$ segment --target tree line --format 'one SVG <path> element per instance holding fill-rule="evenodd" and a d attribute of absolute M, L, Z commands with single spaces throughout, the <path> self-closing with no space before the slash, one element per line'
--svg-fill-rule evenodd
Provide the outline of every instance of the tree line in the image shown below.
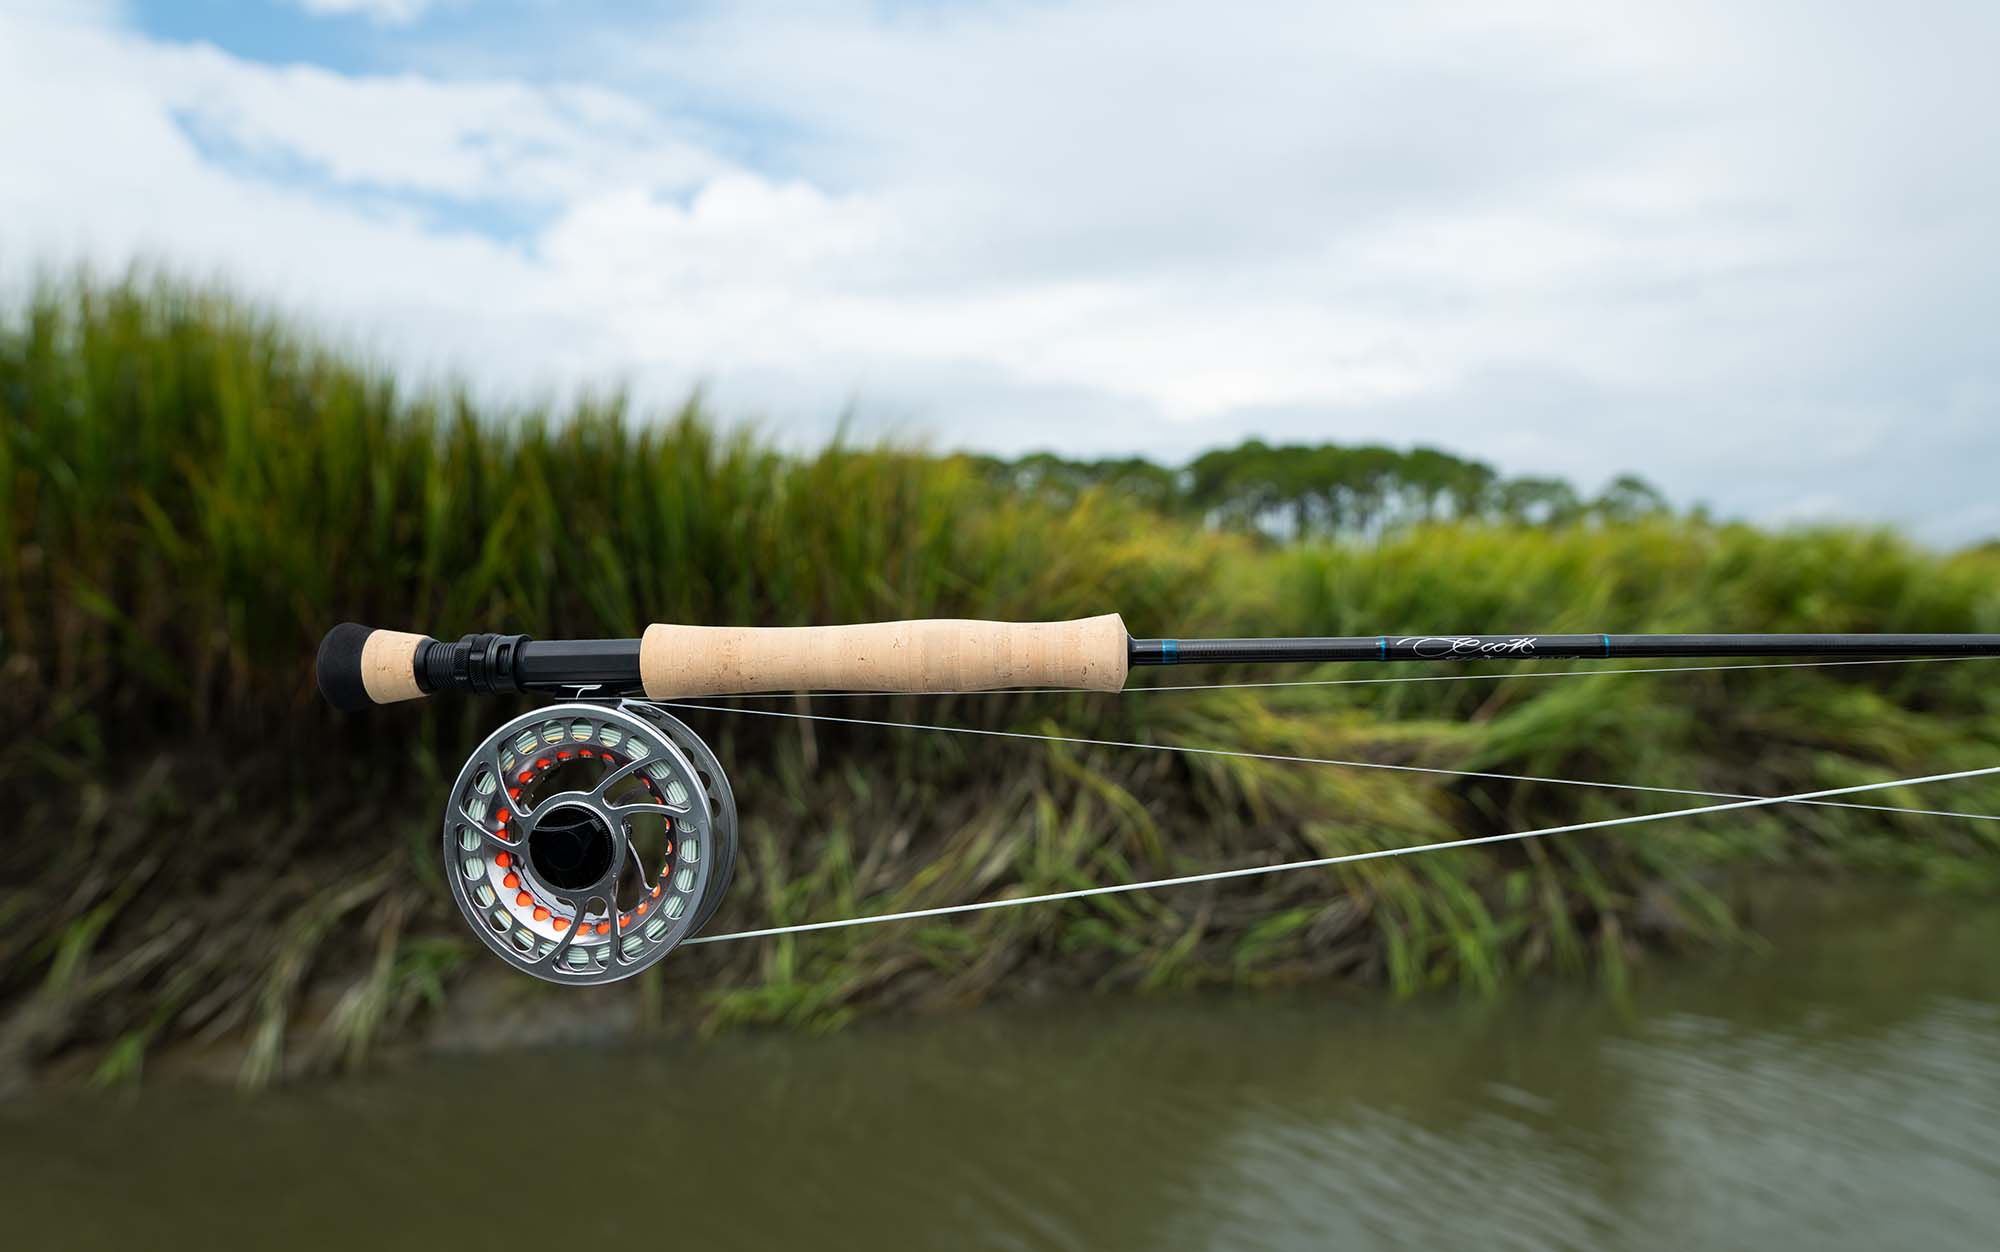
<path fill-rule="evenodd" d="M 1561 478 L 1538 476 L 1504 477 L 1488 464 L 1429 447 L 1404 450 L 1380 445 L 1273 445 L 1254 438 L 1231 448 L 1210 450 L 1183 467 L 1165 466 L 1137 457 L 1077 461 L 1042 452 L 1011 460 L 979 455 L 968 458 L 983 476 L 1008 491 L 1067 505 L 1085 490 L 1104 489 L 1133 498 L 1165 514 L 1200 517 L 1211 525 L 1290 538 L 1374 535 L 1421 523 L 1453 520 L 1554 527 L 1592 521 L 1619 521 L 1671 511 L 1664 495 L 1637 475 L 1622 474 L 1591 496 Z"/>

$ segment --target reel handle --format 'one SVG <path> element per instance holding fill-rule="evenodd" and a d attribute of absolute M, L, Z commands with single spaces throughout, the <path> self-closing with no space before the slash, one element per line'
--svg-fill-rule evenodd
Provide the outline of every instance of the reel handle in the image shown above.
<path fill-rule="evenodd" d="M 641 642 L 640 672 L 645 694 L 651 699 L 793 690 L 845 690 L 899 692 L 941 692 L 1039 686 L 1107 691 L 1121 690 L 1127 678 L 1129 637 L 1117 613 L 1063 622 L 1017 623 L 956 619 L 934 619 L 851 625 L 783 628 L 714 627 L 655 624 L 648 627 Z"/>

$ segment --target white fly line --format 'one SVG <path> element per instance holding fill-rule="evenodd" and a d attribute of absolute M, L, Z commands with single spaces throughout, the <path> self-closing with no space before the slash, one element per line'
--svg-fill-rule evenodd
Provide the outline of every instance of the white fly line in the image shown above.
<path fill-rule="evenodd" d="M 683 941 L 684 945 L 733 941 L 945 916 L 1212 882 L 1390 858 L 1428 852 L 1514 842 L 1558 834 L 1611 828 L 1782 804 L 1812 802 L 1832 797 L 2000 774 L 2000 765 L 1982 768 L 1737 801 L 1468 838 L 1208 872 L 1132 883 L 1112 884 L 1058 892 L 693 937 Z"/>

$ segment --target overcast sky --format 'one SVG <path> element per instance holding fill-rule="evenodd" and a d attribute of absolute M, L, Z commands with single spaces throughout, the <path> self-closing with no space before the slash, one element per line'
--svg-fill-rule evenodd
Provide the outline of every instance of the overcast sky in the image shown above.
<path fill-rule="evenodd" d="M 158 259 L 275 302 L 423 378 L 453 370 L 511 398 L 621 381 L 648 403 L 672 404 L 703 383 L 719 409 L 794 441 L 816 442 L 850 409 L 860 428 L 1003 452 L 1146 453 L 1167 461 L 1241 438 L 1434 444 L 1593 487 L 1626 468 L 1732 516 L 1888 520 L 1939 543 L 2000 533 L 2000 149 L 2000 4 L 1682 3 L 838 3 L 661 6 L 524 0 L 0 1 L 0 269 L 11 281 L 49 261 Z"/>

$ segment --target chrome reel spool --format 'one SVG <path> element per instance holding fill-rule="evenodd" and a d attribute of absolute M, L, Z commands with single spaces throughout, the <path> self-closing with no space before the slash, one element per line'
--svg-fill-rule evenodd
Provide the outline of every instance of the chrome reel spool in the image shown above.
<path fill-rule="evenodd" d="M 452 894 L 464 916 L 490 949 L 517 969 L 558 984 L 599 984 L 621 980 L 653 965 L 708 921 L 730 882 L 737 848 L 736 809 L 715 754 L 678 719 L 642 701 L 569 703 L 534 710 L 503 725 L 475 749 L 452 787 L 443 822 L 443 850 Z"/>

